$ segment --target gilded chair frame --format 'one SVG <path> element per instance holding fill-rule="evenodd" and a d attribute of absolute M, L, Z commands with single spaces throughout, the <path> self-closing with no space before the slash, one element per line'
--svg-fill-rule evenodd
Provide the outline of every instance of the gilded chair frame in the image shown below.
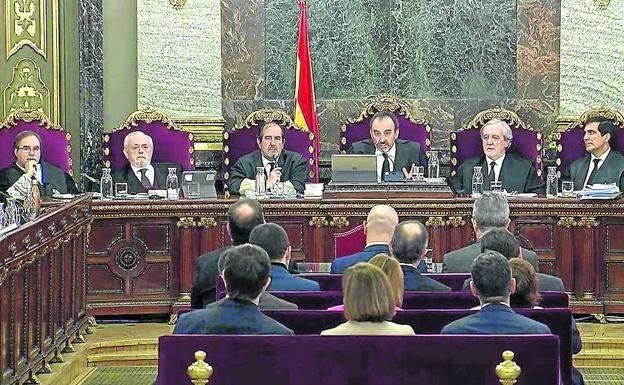
<path fill-rule="evenodd" d="M 109 133 L 105 133 L 102 137 L 103 144 L 102 149 L 104 156 L 110 156 L 110 149 L 108 144 L 110 141 L 110 134 L 118 131 L 127 130 L 137 127 L 140 121 L 149 124 L 156 121 L 162 122 L 168 129 L 178 131 L 184 131 L 183 129 L 178 127 L 168 115 L 156 109 L 146 108 L 134 112 L 129 115 L 124 122 L 116 127 Z M 189 160 L 190 164 L 194 166 L 194 146 L 192 145 L 188 147 Z M 110 160 L 103 160 L 103 167 L 111 168 Z M 192 143 L 194 138 L 193 133 L 187 132 L 188 138 Z"/>
<path fill-rule="evenodd" d="M 450 137 L 451 153 L 451 176 L 456 175 L 456 170 L 458 166 L 457 152 L 458 152 L 456 141 L 458 132 L 470 130 L 479 130 L 488 122 L 493 119 L 504 121 L 512 128 L 533 132 L 538 143 L 536 145 L 537 156 L 534 160 L 537 168 L 537 175 L 541 178 L 543 171 L 543 151 L 543 134 L 541 130 L 538 130 L 525 123 L 515 112 L 496 105 L 495 107 L 484 110 L 478 113 L 465 125 L 460 130 L 451 133 Z"/>
<path fill-rule="evenodd" d="M 371 117 L 378 111 L 389 111 L 403 116 L 415 125 L 425 125 L 427 136 L 425 143 L 428 149 L 431 149 L 431 126 L 426 120 L 414 118 L 408 102 L 391 93 L 382 93 L 374 97 L 363 107 L 358 117 L 354 118 L 348 118 L 344 124 L 342 124 L 340 131 L 340 147 L 341 153 L 345 153 L 347 144 L 346 134 L 348 125 L 362 122 Z M 429 157 L 430 150 L 426 150 L 426 156 Z"/>
<path fill-rule="evenodd" d="M 30 123 L 34 121 L 39 121 L 39 126 L 49 130 L 53 130 L 60 131 L 65 133 L 65 138 L 67 141 L 66 151 L 68 155 L 68 163 L 67 165 L 69 169 L 68 173 L 73 176 L 73 172 L 72 167 L 73 163 L 71 153 L 72 149 L 71 146 L 71 134 L 59 125 L 53 123 L 45 113 L 36 109 L 28 109 L 20 108 L 11 112 L 5 116 L 0 125 L 0 130 L 5 129 L 9 129 L 13 126 L 17 126 L 19 121 L 23 121 L 27 123 Z"/>
<path fill-rule="evenodd" d="M 230 131 L 238 131 L 253 129 L 256 130 L 258 126 L 271 122 L 275 122 L 286 130 L 293 130 L 306 132 L 311 143 L 307 150 L 310 154 L 314 154 L 315 149 L 314 144 L 315 137 L 314 133 L 305 130 L 301 127 L 295 124 L 288 114 L 283 110 L 279 108 L 271 108 L 267 107 L 251 112 L 243 122 L 235 125 Z M 229 156 L 230 150 L 228 143 L 230 132 L 225 130 L 223 133 L 223 161 L 226 166 L 230 166 L 231 160 Z M 309 179 L 315 178 L 314 167 L 314 157 L 310 157 L 309 162 L 310 170 L 308 174 Z M 224 185 L 227 190 L 227 180 L 229 180 L 229 172 L 224 172 Z"/>
<path fill-rule="evenodd" d="M 561 142 L 562 134 L 571 131 L 584 127 L 589 120 L 595 118 L 602 118 L 613 121 L 618 126 L 620 130 L 624 130 L 624 114 L 612 108 L 603 106 L 601 107 L 592 108 L 586 111 L 577 119 L 555 133 L 554 137 L 556 144 L 556 154 L 557 152 L 556 165 L 558 170 L 557 173 L 560 178 L 561 172 L 560 168 L 562 164 L 561 155 L 565 150 Z"/>

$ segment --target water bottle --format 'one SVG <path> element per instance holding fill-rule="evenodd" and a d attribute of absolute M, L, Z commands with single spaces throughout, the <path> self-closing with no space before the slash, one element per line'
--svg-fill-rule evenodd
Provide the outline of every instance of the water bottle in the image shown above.
<path fill-rule="evenodd" d="M 179 197 L 179 189 L 178 178 L 176 172 L 176 168 L 168 168 L 168 175 L 166 181 L 167 198 L 173 200 L 177 200 Z"/>
<path fill-rule="evenodd" d="M 113 180 L 111 174 L 111 168 L 102 168 L 102 176 L 100 182 L 100 191 L 102 199 L 111 199 L 113 196 Z"/>
<path fill-rule="evenodd" d="M 482 167 L 480 166 L 476 166 L 473 168 L 472 185 L 472 196 L 474 197 L 478 197 L 482 195 L 483 191 L 483 180 Z"/>
<path fill-rule="evenodd" d="M 428 177 L 431 178 L 439 178 L 439 162 L 438 155 L 437 151 L 431 151 L 428 163 Z"/>
<path fill-rule="evenodd" d="M 6 207 L 7 225 L 18 224 L 19 224 L 19 212 L 18 208 L 16 204 L 16 199 L 12 197 L 8 197 L 6 201 Z"/>
<path fill-rule="evenodd" d="M 0 205 L 0 230 L 8 225 L 8 217 L 6 211 L 5 205 Z"/>
<path fill-rule="evenodd" d="M 24 206 L 25 216 L 30 222 L 36 219 L 39 213 L 39 210 L 41 206 L 40 195 L 39 189 L 38 182 L 35 178 L 32 178 L 29 190 L 23 205 Z"/>
<path fill-rule="evenodd" d="M 547 198 L 556 198 L 558 194 L 558 179 L 557 174 L 556 167 L 548 167 L 548 170 L 546 182 L 546 194 Z"/>
<path fill-rule="evenodd" d="M 257 167 L 256 170 L 255 186 L 255 190 L 256 196 L 265 195 L 266 193 L 266 183 L 265 168 L 263 167 Z"/>

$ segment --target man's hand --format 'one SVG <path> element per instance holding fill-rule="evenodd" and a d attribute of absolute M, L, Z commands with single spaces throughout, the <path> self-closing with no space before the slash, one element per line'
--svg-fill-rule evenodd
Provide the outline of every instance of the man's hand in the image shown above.
<path fill-rule="evenodd" d="M 28 176 L 32 178 L 35 174 L 36 170 L 37 162 L 36 160 L 27 160 L 25 164 L 25 171 Z"/>
<path fill-rule="evenodd" d="M 266 184 L 267 189 L 271 189 L 274 185 L 275 183 L 280 181 L 281 179 L 281 167 L 275 167 L 268 176 Z"/>

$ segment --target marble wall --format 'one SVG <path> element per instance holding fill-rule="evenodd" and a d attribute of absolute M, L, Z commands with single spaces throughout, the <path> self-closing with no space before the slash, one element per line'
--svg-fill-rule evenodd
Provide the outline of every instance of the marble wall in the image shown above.
<path fill-rule="evenodd" d="M 137 0 L 138 108 L 156 107 L 173 117 L 221 116 L 221 21 L 219 0 L 197 0 L 189 1 L 180 9 L 174 9 L 168 1 L 156 0 Z"/>
<path fill-rule="evenodd" d="M 600 7 L 595 0 L 561 0 L 561 7 L 561 102 L 560 113 L 565 116 L 578 116 L 590 107 L 609 106 L 624 112 L 624 1 L 611 0 L 606 7 Z"/>
<path fill-rule="evenodd" d="M 321 134 L 322 159 L 338 149 L 339 128 L 346 118 L 356 116 L 368 97 L 384 92 L 392 92 L 410 101 L 416 116 L 430 120 L 433 128 L 433 146 L 447 149 L 450 132 L 458 129 L 480 110 L 497 105 L 516 110 L 531 126 L 552 130 L 558 110 L 559 84 L 559 0 L 434 0 L 424 1 L 402 0 L 319 0 L 308 2 L 310 44 Z M 228 129 L 253 109 L 263 106 L 281 106 L 292 112 L 298 9 L 295 2 L 290 0 L 222 0 L 223 112 Z"/>

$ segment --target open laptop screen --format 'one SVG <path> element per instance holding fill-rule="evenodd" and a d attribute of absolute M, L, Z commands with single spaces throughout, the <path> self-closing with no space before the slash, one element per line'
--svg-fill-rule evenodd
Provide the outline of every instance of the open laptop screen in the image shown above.
<path fill-rule="evenodd" d="M 361 154 L 335 154 L 331 156 L 332 176 L 332 183 L 377 183 L 377 164 L 375 155 Z"/>

